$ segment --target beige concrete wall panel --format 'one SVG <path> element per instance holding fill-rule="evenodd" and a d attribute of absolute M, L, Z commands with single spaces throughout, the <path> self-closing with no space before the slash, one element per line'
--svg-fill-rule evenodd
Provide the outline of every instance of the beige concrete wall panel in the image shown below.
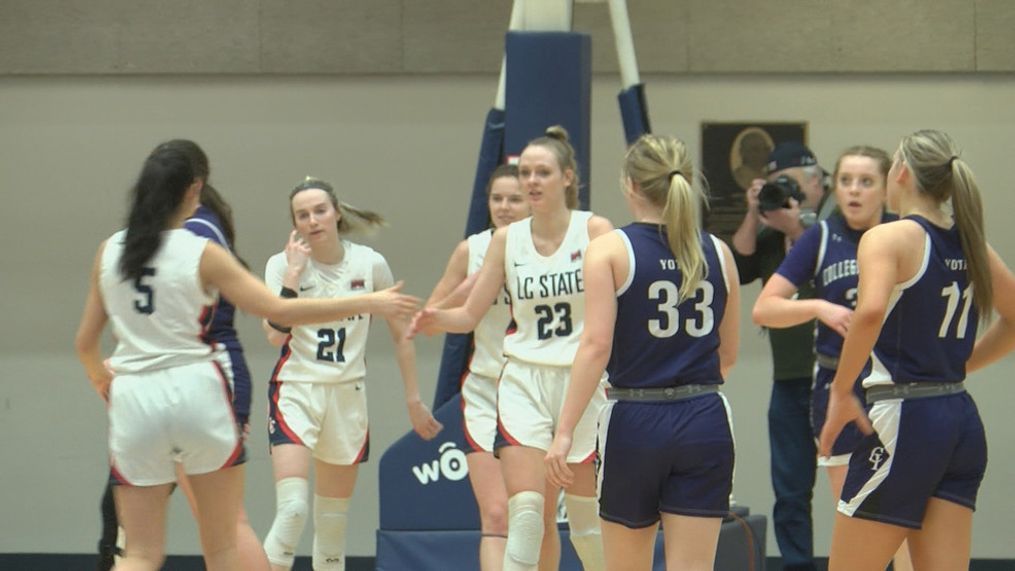
<path fill-rule="evenodd" d="M 831 3 L 829 8 L 832 19 L 830 43 L 834 51 L 833 69 L 837 71 L 890 72 L 900 71 L 963 72 L 974 71 L 975 62 L 974 39 L 975 30 L 973 0 L 898 0 L 891 2 L 880 0 L 852 0 L 848 2 Z"/>
<path fill-rule="evenodd" d="M 410 73 L 499 73 L 504 47 L 504 37 L 509 25 L 512 5 L 511 1 L 441 0 L 416 1 L 410 0 L 403 5 L 404 38 L 404 70 Z"/>
<path fill-rule="evenodd" d="M 1010 0 L 975 0 L 976 71 L 1015 71 L 1015 3 Z"/>
<path fill-rule="evenodd" d="M 687 16 L 689 12 L 685 3 L 671 0 L 636 0 L 627 4 L 639 70 L 646 73 L 669 73 L 687 71 L 688 65 L 687 34 L 688 30 Z M 593 71 L 614 73 L 619 71 L 616 54 L 615 40 L 611 24 L 609 10 L 606 4 L 576 4 L 574 14 L 574 30 L 592 34 Z"/>
<path fill-rule="evenodd" d="M 689 6 L 689 26 L 688 46 L 691 72 L 803 72 L 832 70 L 833 54 L 828 40 L 831 26 L 831 10 L 834 0 L 815 0 L 811 1 L 789 0 L 686 0 Z"/>
<path fill-rule="evenodd" d="M 260 71 L 259 40 L 259 5 L 248 0 L 177 0 L 171 3 L 160 0 L 119 0 L 119 17 L 121 23 L 117 70 L 126 73 L 255 73 Z"/>
<path fill-rule="evenodd" d="M 262 71 L 268 73 L 402 73 L 402 4 L 400 0 L 261 0 L 261 53 Z"/>
<path fill-rule="evenodd" d="M 17 74 L 108 73 L 116 71 L 116 56 L 118 47 L 117 18 L 118 3 L 113 0 L 5 0 L 0 3 L 0 74 Z"/>

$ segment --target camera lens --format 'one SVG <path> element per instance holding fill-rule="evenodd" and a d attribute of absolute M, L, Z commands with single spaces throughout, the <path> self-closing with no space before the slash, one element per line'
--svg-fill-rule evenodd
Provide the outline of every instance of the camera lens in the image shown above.
<path fill-rule="evenodd" d="M 794 198 L 800 201 L 803 195 L 795 179 L 785 175 L 781 175 L 771 182 L 765 184 L 758 193 L 759 211 L 764 212 L 790 207 L 789 199 Z"/>

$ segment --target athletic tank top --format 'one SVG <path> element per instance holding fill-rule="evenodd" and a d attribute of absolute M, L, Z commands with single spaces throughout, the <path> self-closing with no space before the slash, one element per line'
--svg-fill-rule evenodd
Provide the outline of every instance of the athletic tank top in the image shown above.
<path fill-rule="evenodd" d="M 958 383 L 964 380 L 966 363 L 971 353 L 976 336 L 979 316 L 973 300 L 972 286 L 967 277 L 966 262 L 956 226 L 945 231 L 919 216 L 910 216 L 905 218 L 917 223 L 926 231 L 921 266 L 914 277 L 904 283 L 896 285 L 891 295 L 883 327 L 873 351 L 871 374 L 862 381 L 864 387 L 897 383 L 930 382 Z"/>
<path fill-rule="evenodd" d="M 587 224 L 593 213 L 581 211 L 572 211 L 568 229 L 557 251 L 546 257 L 536 252 L 531 233 L 531 217 L 514 223 L 508 227 L 505 256 L 505 269 L 506 283 L 511 299 L 516 329 L 507 333 L 504 343 L 505 354 L 520 361 L 535 365 L 570 366 L 573 362 L 583 327 L 584 313 L 584 288 L 582 274 L 583 257 L 589 242 Z"/>
<path fill-rule="evenodd" d="M 237 349 L 241 348 L 234 325 L 235 307 L 227 300 L 219 298 L 209 329 L 208 335 L 211 339 L 231 349 Z M 222 230 L 221 222 L 216 214 L 206 206 L 200 206 L 193 216 L 185 221 L 184 228 L 199 236 L 204 237 L 232 252 L 232 246 L 227 240 Z"/>
<path fill-rule="evenodd" d="M 505 290 L 496 297 L 493 304 L 474 330 L 474 351 L 470 361 L 469 368 L 473 373 L 491 378 L 498 378 L 504 361 L 503 352 L 503 344 L 506 331 L 511 322 L 511 311 L 510 298 Z M 472 275 L 480 270 L 492 236 L 491 229 L 467 237 L 468 253 L 467 275 Z"/>
<path fill-rule="evenodd" d="M 677 264 L 666 240 L 665 228 L 655 224 L 633 223 L 616 231 L 625 243 L 630 267 L 628 278 L 617 290 L 617 313 L 611 357 L 607 369 L 611 385 L 626 388 L 653 388 L 695 384 L 722 384 L 718 352 L 720 342 L 718 329 L 725 311 L 729 287 L 724 258 L 716 237 L 701 231 L 701 241 L 707 273 L 690 298 L 678 303 L 678 292 L 684 277 Z"/>
<path fill-rule="evenodd" d="M 282 349 L 271 377 L 271 381 L 334 383 L 358 380 L 366 376 L 365 353 L 370 323 L 370 314 L 364 313 L 331 322 L 294 326 Z M 344 254 L 342 261 L 334 265 L 322 264 L 311 259 L 301 277 L 297 292 L 299 297 L 320 298 L 348 297 L 372 292 L 390 287 L 394 281 L 385 258 L 371 248 L 343 240 Z M 280 252 L 269 259 L 266 265 L 265 280 L 270 289 L 276 292 L 280 291 L 287 264 L 285 252 Z"/>
<path fill-rule="evenodd" d="M 208 241 L 183 229 L 162 231 L 160 248 L 144 268 L 141 276 L 136 279 L 125 280 L 119 269 L 126 231 L 122 229 L 107 240 L 100 262 L 99 289 L 117 341 L 116 348 L 111 358 L 111 365 L 118 374 L 128 374 L 207 361 L 213 359 L 213 344 L 206 336 L 217 296 L 203 291 L 199 273 L 200 261 Z"/>

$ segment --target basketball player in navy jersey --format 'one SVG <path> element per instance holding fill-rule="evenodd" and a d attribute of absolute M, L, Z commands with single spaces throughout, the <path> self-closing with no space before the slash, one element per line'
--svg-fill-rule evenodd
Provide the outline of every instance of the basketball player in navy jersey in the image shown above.
<path fill-rule="evenodd" d="M 881 222 L 896 220 L 897 216 L 885 212 L 887 174 L 892 162 L 885 150 L 867 146 L 856 146 L 843 151 L 836 164 L 833 180 L 837 209 L 831 216 L 808 229 L 794 244 L 777 270 L 765 285 L 754 306 L 753 314 L 756 324 L 773 328 L 790 327 L 817 319 L 815 345 L 816 361 L 811 411 L 812 428 L 816 440 L 824 422 L 831 383 L 856 299 L 858 277 L 856 251 L 859 240 L 865 231 Z M 831 457 L 818 459 L 818 464 L 826 468 L 834 501 L 839 500 L 850 454 L 862 437 L 856 426 L 848 426 L 834 444 Z M 903 544 L 893 562 L 895 571 L 912 570 L 907 547 Z M 814 283 L 815 298 L 799 299 L 796 295 L 799 288 L 808 283 Z M 855 387 L 858 397 L 862 397 L 862 389 L 858 382 Z"/>
<path fill-rule="evenodd" d="M 585 259 L 586 322 L 556 434 L 544 461 L 551 482 L 568 487 L 575 476 L 565 461 L 572 446 L 574 428 L 597 388 L 604 369 L 609 372 L 608 404 L 600 417 L 598 447 L 600 458 L 600 510 L 607 569 L 651 570 L 658 523 L 663 521 L 667 570 L 712 570 L 721 521 L 728 512 L 734 465 L 734 448 L 729 406 L 718 389 L 735 360 L 738 345 L 739 283 L 731 250 L 717 238 L 701 229 L 700 208 L 705 196 L 693 185 L 693 169 L 687 147 L 677 139 L 645 134 L 627 151 L 622 176 L 625 198 L 636 222 L 593 240 Z"/>
<path fill-rule="evenodd" d="M 116 502 L 129 540 L 124 558 L 116 566 L 123 571 L 160 569 L 164 558 L 166 504 L 178 462 L 190 480 L 195 496 L 202 548 L 208 570 L 242 570 L 236 542 L 236 526 L 243 493 L 243 442 L 236 420 L 230 387 L 218 361 L 215 345 L 205 336 L 218 291 L 242 309 L 276 320 L 301 323 L 334 319 L 367 310 L 399 315 L 414 309 L 416 300 L 393 289 L 349 299 L 325 300 L 280 300 L 240 265 L 229 251 L 183 229 L 183 223 L 199 206 L 201 183 L 189 158 L 179 149 L 157 149 L 148 157 L 134 187 L 127 227 L 100 244 L 93 266 L 91 283 L 75 342 L 77 354 L 95 391 L 108 402 L 110 459 L 112 472 L 121 485 L 115 489 Z M 101 345 L 102 332 L 111 320 L 117 344 L 108 368 L 102 359 Z"/>
<path fill-rule="evenodd" d="M 578 204 L 578 168 L 565 130 L 557 125 L 527 145 L 519 158 L 519 176 L 529 199 L 532 216 L 495 231 L 474 287 L 463 307 L 451 309 L 424 308 L 414 319 L 413 332 L 445 331 L 466 332 L 473 330 L 506 286 L 510 295 L 516 328 L 505 337 L 503 350 L 507 360 L 498 384 L 498 431 L 496 443 L 508 493 L 508 535 L 503 566 L 504 571 L 555 570 L 559 567 L 559 537 L 556 531 L 556 500 L 560 489 L 546 480 L 543 459 L 552 439 L 582 327 L 585 311 L 582 263 L 589 240 L 613 230 L 608 220 L 588 212 L 573 210 Z M 565 494 L 571 541 L 586 571 L 603 570 L 601 537 L 595 506 L 595 483 L 594 468 L 596 419 L 606 397 L 602 388 L 593 398 L 575 433 L 575 445 L 567 460 L 577 475 Z"/>
<path fill-rule="evenodd" d="M 830 570 L 883 570 L 904 539 L 908 541 L 914 569 L 965 569 L 969 566 L 973 509 L 987 461 L 984 429 L 973 400 L 963 387 L 969 357 L 986 361 L 1010 343 L 1011 322 L 1015 321 L 1015 278 L 984 239 L 980 194 L 972 172 L 952 139 L 944 132 L 925 130 L 903 138 L 888 174 L 888 204 L 902 219 L 869 229 L 858 249 L 859 293 L 831 388 L 827 418 L 820 437 L 820 454 L 829 456 L 844 425 L 855 421 L 867 435 L 852 453 L 834 527 L 830 557 Z M 978 323 L 994 309 L 1002 315 L 1001 332 L 974 354 Z M 852 390 L 869 357 L 872 370 L 861 380 L 866 391 L 867 414 Z M 953 215 L 943 208 L 950 198 Z"/>
<path fill-rule="evenodd" d="M 474 331 L 473 352 L 469 360 L 468 370 L 461 383 L 464 441 L 459 443 L 459 449 L 466 450 L 469 478 L 480 513 L 481 533 L 479 560 L 480 571 L 501 571 L 507 534 L 507 493 L 498 459 L 493 455 L 497 416 L 497 382 L 504 364 L 503 343 L 505 333 L 512 320 L 510 298 L 505 291 L 493 304 Z M 444 274 L 435 287 L 426 305 L 437 307 L 453 307 L 461 294 L 455 293 L 469 276 L 479 271 L 494 231 L 530 215 L 528 202 L 519 182 L 517 165 L 501 165 L 494 170 L 487 186 L 488 206 L 492 228 L 470 236 L 456 247 L 448 263 Z"/>
<path fill-rule="evenodd" d="M 229 250 L 235 254 L 235 229 L 231 207 L 216 189 L 208 181 L 210 170 L 207 156 L 197 144 L 190 140 L 176 139 L 163 144 L 158 148 L 177 148 L 185 152 L 195 166 L 197 177 L 203 181 L 201 192 L 201 205 L 190 218 L 185 221 L 184 228 Z M 233 383 L 233 404 L 237 420 L 245 439 L 249 431 L 252 381 L 241 344 L 234 326 L 235 307 L 227 300 L 220 297 L 209 327 L 209 337 L 225 349 L 220 355 L 220 362 Z M 250 525 L 245 509 L 241 506 L 237 527 L 238 547 L 243 568 L 248 571 L 268 571 L 269 564 L 258 537 Z M 196 509 L 193 492 L 184 478 L 178 481 L 185 493 L 194 513 Z"/>

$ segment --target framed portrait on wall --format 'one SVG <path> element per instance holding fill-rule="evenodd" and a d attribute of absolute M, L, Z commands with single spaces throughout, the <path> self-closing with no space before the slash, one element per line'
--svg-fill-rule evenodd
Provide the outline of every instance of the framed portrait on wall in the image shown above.
<path fill-rule="evenodd" d="M 706 216 L 709 231 L 725 239 L 729 239 L 741 222 L 746 210 L 745 192 L 754 178 L 765 178 L 768 155 L 777 144 L 786 141 L 797 141 L 807 144 L 807 122 L 703 122 L 701 128 L 701 165 L 709 186 L 710 208 Z"/>

